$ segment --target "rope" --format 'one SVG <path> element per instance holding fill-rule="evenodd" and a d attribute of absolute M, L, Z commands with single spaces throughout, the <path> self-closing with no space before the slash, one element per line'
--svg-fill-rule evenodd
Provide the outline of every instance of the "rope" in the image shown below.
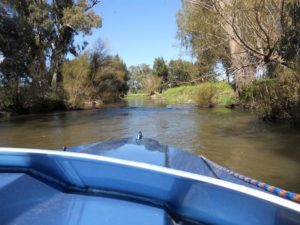
<path fill-rule="evenodd" d="M 202 156 L 200 157 L 204 159 L 203 160 L 212 165 L 218 169 L 227 173 L 243 181 L 256 186 L 268 192 L 272 193 L 276 195 L 295 202 L 300 203 L 300 194 L 295 193 L 291 192 L 285 190 L 268 184 L 255 179 L 249 178 L 251 177 L 244 176 L 238 173 L 234 172 L 215 163 L 209 160 Z"/>

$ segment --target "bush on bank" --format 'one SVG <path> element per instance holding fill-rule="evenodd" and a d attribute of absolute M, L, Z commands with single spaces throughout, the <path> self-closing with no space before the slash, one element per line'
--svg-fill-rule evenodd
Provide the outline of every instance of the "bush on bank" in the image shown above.
<path fill-rule="evenodd" d="M 242 97 L 243 102 L 250 104 L 254 110 L 261 119 L 273 122 L 283 121 L 286 120 L 290 121 L 296 125 L 300 124 L 300 83 L 291 77 L 285 77 L 281 79 L 275 78 L 271 78 L 255 81 L 244 93 Z"/>

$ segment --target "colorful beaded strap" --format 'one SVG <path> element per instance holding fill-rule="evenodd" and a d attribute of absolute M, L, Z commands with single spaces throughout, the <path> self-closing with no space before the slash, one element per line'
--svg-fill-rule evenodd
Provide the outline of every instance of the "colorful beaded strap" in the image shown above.
<path fill-rule="evenodd" d="M 218 169 L 219 169 L 239 179 L 256 186 L 267 191 L 276 195 L 290 200 L 295 202 L 300 203 L 300 195 L 292 192 L 287 191 L 283 189 L 273 186 L 257 180 L 242 175 L 232 171 L 217 164 L 209 160 L 202 156 L 201 157 L 201 158 Z"/>

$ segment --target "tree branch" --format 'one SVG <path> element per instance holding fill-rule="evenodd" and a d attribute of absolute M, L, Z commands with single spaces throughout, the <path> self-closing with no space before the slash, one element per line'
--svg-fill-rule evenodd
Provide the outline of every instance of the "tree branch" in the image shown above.
<path fill-rule="evenodd" d="M 91 0 L 89 5 L 85 8 L 85 11 L 88 11 L 89 10 L 99 3 L 100 3 L 100 0 Z"/>

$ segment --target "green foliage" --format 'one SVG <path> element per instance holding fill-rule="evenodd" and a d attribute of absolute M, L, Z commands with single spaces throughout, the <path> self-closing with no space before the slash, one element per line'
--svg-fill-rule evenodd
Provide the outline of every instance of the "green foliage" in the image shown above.
<path fill-rule="evenodd" d="M 186 61 L 180 60 L 171 60 L 169 63 L 168 68 L 169 66 L 169 74 L 170 80 L 174 85 L 179 84 L 181 83 L 179 82 L 187 82 L 191 80 L 195 75 L 196 70 L 194 65 L 191 63 Z"/>
<path fill-rule="evenodd" d="M 234 91 L 230 85 L 224 82 L 206 82 L 198 86 L 198 90 L 194 98 L 197 105 L 202 106 L 207 106 L 220 105 L 225 106 L 237 103 L 237 98 L 234 92 Z"/>
<path fill-rule="evenodd" d="M 236 90 L 239 94 L 243 93 L 242 100 L 252 104 L 260 117 L 272 121 L 285 120 L 299 121 L 299 114 L 300 50 L 300 8 L 299 1 L 293 0 L 286 1 L 274 0 L 238 1 L 195 0 L 191 1 L 183 1 L 183 8 L 177 15 L 178 35 L 182 42 L 197 58 L 197 64 L 199 68 L 199 74 L 210 74 L 218 61 L 223 63 L 227 75 L 233 74 Z M 230 102 L 234 100 L 227 94 L 223 95 L 215 94 L 216 90 L 213 85 L 208 85 L 198 92 L 196 101 L 201 105 L 210 102 Z M 256 81 L 257 71 L 263 72 L 262 80 Z"/>
<path fill-rule="evenodd" d="M 75 5 L 70 8 L 66 8 L 62 10 L 64 15 L 62 19 L 63 25 L 68 26 L 74 30 L 83 32 L 83 34 L 91 34 L 91 28 L 96 27 L 101 27 L 101 18 L 94 13 L 96 12 L 90 11 L 85 11 L 88 6 L 86 1 L 81 1 L 80 0 L 81 4 Z"/>
<path fill-rule="evenodd" d="M 155 92 L 159 91 L 161 87 L 162 79 L 163 78 L 153 75 L 149 75 L 141 79 L 141 82 L 143 91 L 149 94 L 153 94 Z"/>
<path fill-rule="evenodd" d="M 190 83 L 197 83 L 198 79 L 197 77 L 199 72 L 197 66 L 190 62 L 178 59 L 179 60 L 171 60 L 167 65 L 163 58 L 158 57 L 154 61 L 153 70 L 147 65 L 130 66 L 129 70 L 130 74 L 130 79 L 129 83 L 130 87 L 132 93 L 137 93 L 138 91 L 151 93 L 149 92 L 158 91 L 160 92 L 164 89 L 171 87 L 189 84 Z M 157 77 L 162 78 L 157 80 Z"/>
<path fill-rule="evenodd" d="M 121 95 L 125 95 L 128 90 L 127 82 L 129 78 L 126 66 L 118 56 L 113 56 L 105 55 L 97 50 L 79 56 L 73 60 L 64 63 L 62 71 L 64 79 L 64 89 L 67 96 L 68 104 L 70 108 L 84 108 L 89 102 L 92 106 L 94 102 L 113 102 L 119 100 Z"/>
<path fill-rule="evenodd" d="M 153 73 L 153 72 L 149 65 L 143 64 L 140 65 L 134 66 L 130 66 L 129 69 L 129 73 L 130 79 L 128 82 L 128 83 L 130 87 L 130 92 L 132 93 L 136 93 L 141 90 L 142 91 L 146 91 L 141 89 L 143 89 L 142 82 L 145 78 L 152 75 Z"/>
<path fill-rule="evenodd" d="M 102 67 L 98 73 L 98 78 L 97 82 L 96 80 L 98 93 L 101 99 L 105 102 L 110 102 L 119 100 L 121 95 L 125 95 L 129 89 L 127 83 L 129 79 L 129 74 L 125 64 L 124 63 L 118 56 L 114 56 L 116 57 L 110 57 L 107 59 L 107 63 L 103 68 Z"/>
<path fill-rule="evenodd" d="M 300 45 L 299 36 L 299 19 L 300 8 L 299 1 L 295 0 L 284 1 L 278 0 L 251 0 L 247 1 L 239 0 L 232 1 L 202 0 L 195 0 L 193 1 L 183 1 L 183 8 L 177 15 L 178 35 L 181 40 L 183 45 L 190 49 L 197 57 L 199 65 L 205 73 L 209 72 L 218 60 L 221 60 L 227 70 L 234 73 L 236 85 L 238 89 L 243 89 L 254 80 L 255 71 L 255 67 L 264 64 L 269 64 L 284 65 L 293 68 L 295 57 L 299 56 L 299 49 Z M 254 66 L 253 70 L 249 69 Z"/>
<path fill-rule="evenodd" d="M 9 88 L 5 87 L 0 89 L 0 109 L 10 112 L 24 113 L 39 112 L 45 112 L 60 109 L 65 109 L 64 103 L 59 97 L 59 96 L 54 93 L 48 92 L 42 94 L 44 95 L 38 95 L 34 92 L 33 92 L 32 88 L 25 86 L 18 87 L 17 93 Z"/>
<path fill-rule="evenodd" d="M 76 55 L 79 50 L 74 45 L 74 38 L 78 33 L 91 34 L 92 28 L 101 26 L 101 18 L 90 9 L 99 2 L 96 0 L 81 0 L 77 1 L 65 0 L 59 1 L 55 0 L 51 1 L 47 1 L 43 0 L 39 1 L 30 0 L 26 1 L 9 0 L 2 0 L 0 6 L 0 54 L 3 55 L 3 60 L 0 64 L 1 87 L 7 96 L 5 96 L 2 105 L 5 109 L 9 109 L 13 111 L 24 111 L 23 107 L 27 107 L 37 105 L 35 99 L 39 99 L 53 104 L 49 95 L 59 96 L 61 103 L 63 99 L 62 83 L 63 81 L 61 73 L 63 62 L 68 53 Z M 33 98 L 30 102 L 27 98 Z"/>
<path fill-rule="evenodd" d="M 148 94 L 144 93 L 135 93 L 137 94 L 133 93 L 135 94 L 129 93 L 126 95 L 126 99 L 130 99 L 128 100 L 132 99 L 141 98 L 149 96 Z"/>
<path fill-rule="evenodd" d="M 181 41 L 183 46 L 190 50 L 197 59 L 198 72 L 198 76 L 201 76 L 212 73 L 214 66 L 218 61 L 222 61 L 226 69 L 229 67 L 229 57 L 228 40 L 226 37 L 226 33 L 219 25 L 219 19 L 215 11 L 211 10 L 213 7 L 213 1 L 201 0 L 194 1 L 183 1 L 183 8 L 179 11 L 177 15 L 178 37 Z"/>
<path fill-rule="evenodd" d="M 162 77 L 164 81 L 167 81 L 168 79 L 168 68 L 166 63 L 164 59 L 162 58 L 164 57 L 158 57 L 154 59 L 153 68 L 153 70 L 154 74 L 160 77 Z"/>
<path fill-rule="evenodd" d="M 298 76 L 298 80 L 300 77 L 299 71 L 300 69 L 300 35 L 300 4 L 292 1 L 288 4 L 287 5 L 287 13 L 289 16 L 289 20 L 287 21 L 290 25 L 285 30 L 283 38 L 281 40 L 279 48 L 285 60 L 289 67 L 295 71 L 295 75 Z"/>
<path fill-rule="evenodd" d="M 300 120 L 300 84 L 295 78 L 290 76 L 287 76 L 280 79 L 273 78 L 271 79 L 265 79 L 254 82 L 252 86 L 243 94 L 243 100 L 248 103 L 252 105 L 255 109 L 255 111 L 258 115 L 262 119 L 274 122 L 284 120 L 290 120 L 295 124 L 299 124 Z"/>
<path fill-rule="evenodd" d="M 89 89 L 88 74 L 89 76 L 90 68 L 88 55 L 82 55 L 73 60 L 65 62 L 63 66 L 62 71 L 64 79 L 64 89 L 67 96 L 68 101 L 70 109 L 71 108 L 83 108 L 84 106 L 84 101 L 86 97 L 86 94 Z"/>
<path fill-rule="evenodd" d="M 202 84 L 201 87 L 199 87 L 195 96 L 194 95 L 195 102 L 196 102 L 198 106 L 209 106 L 213 104 L 213 98 L 216 94 L 216 87 L 211 83 L 204 83 L 206 84 Z"/>

